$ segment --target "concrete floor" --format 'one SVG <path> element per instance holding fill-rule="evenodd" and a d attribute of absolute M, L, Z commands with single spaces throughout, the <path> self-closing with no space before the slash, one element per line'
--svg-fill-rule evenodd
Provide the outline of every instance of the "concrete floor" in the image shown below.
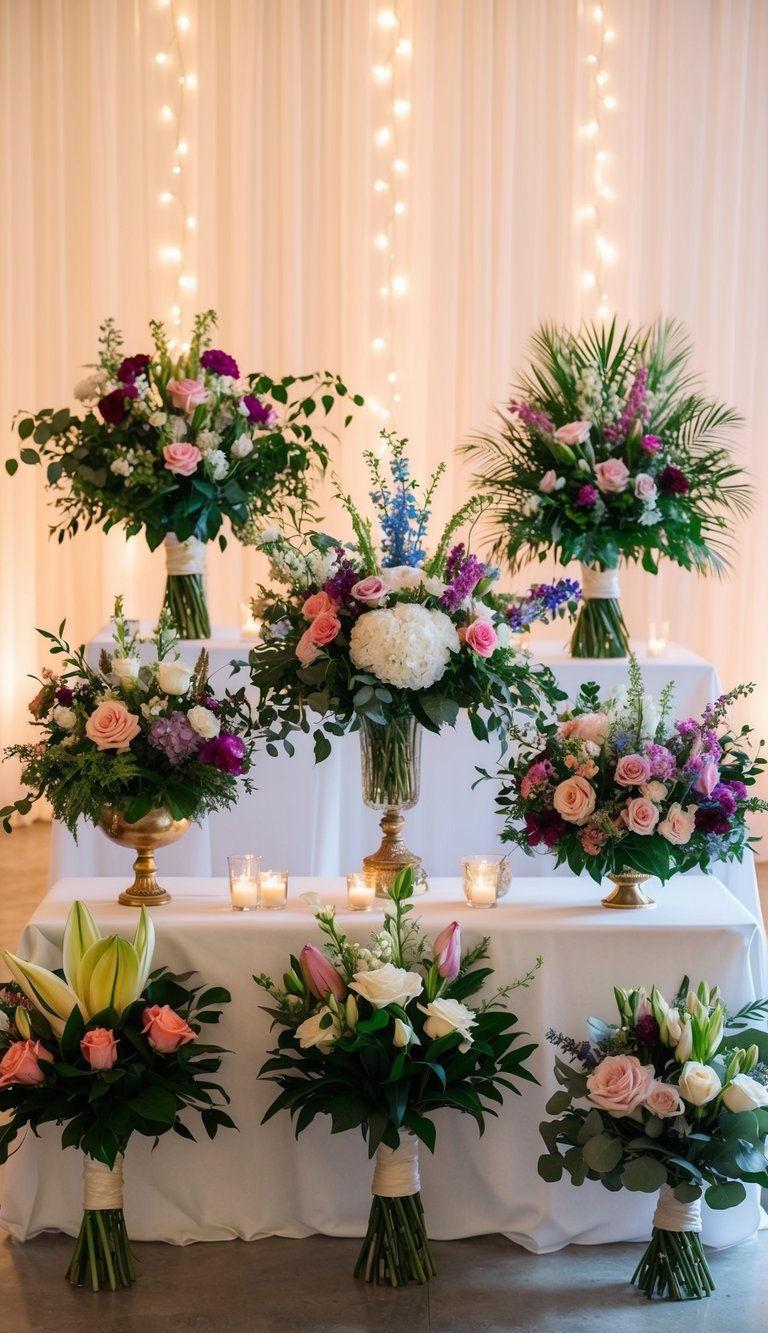
<path fill-rule="evenodd" d="M 0 1232 L 0 1325 L 14 1333 L 206 1333 L 402 1333 L 583 1333 L 648 1333 L 673 1327 L 676 1333 L 692 1333 L 725 1327 L 732 1333 L 760 1333 L 768 1327 L 764 1293 L 768 1231 L 739 1247 L 709 1255 L 717 1292 L 709 1300 L 687 1304 L 649 1303 L 628 1284 L 643 1248 L 637 1245 L 572 1247 L 549 1256 L 533 1256 L 497 1235 L 434 1245 L 439 1276 L 426 1288 L 410 1287 L 399 1292 L 369 1287 L 351 1278 L 359 1242 L 317 1236 L 298 1241 L 273 1238 L 248 1244 L 235 1242 L 178 1247 L 155 1244 L 135 1244 L 139 1275 L 136 1287 L 117 1294 L 72 1290 L 63 1279 L 74 1241 L 55 1234 L 18 1246 Z M 34 825 L 0 838 L 0 948 L 15 947 L 21 928 L 44 891 L 48 839 L 46 825 Z M 768 865 L 760 875 L 764 912 L 768 909 Z"/>

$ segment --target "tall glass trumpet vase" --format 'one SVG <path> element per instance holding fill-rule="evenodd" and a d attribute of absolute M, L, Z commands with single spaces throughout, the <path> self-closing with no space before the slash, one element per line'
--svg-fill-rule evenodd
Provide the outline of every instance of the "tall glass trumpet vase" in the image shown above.
<path fill-rule="evenodd" d="M 421 726 L 411 715 L 394 719 L 384 726 L 363 718 L 360 729 L 363 801 L 369 808 L 384 812 L 380 822 L 383 836 L 378 850 L 364 858 L 364 871 L 375 880 L 378 897 L 385 898 L 397 874 L 406 867 L 413 867 L 413 894 L 423 894 L 427 889 L 427 875 L 420 858 L 406 847 L 402 837 L 404 823 L 403 812 L 415 806 L 419 797 L 421 746 Z"/>
<path fill-rule="evenodd" d="M 122 812 L 112 806 L 106 805 L 101 808 L 100 828 L 109 839 L 119 845 L 133 849 L 137 854 L 133 865 L 134 883 L 119 895 L 119 903 L 128 906 L 156 906 L 171 902 L 171 895 L 157 883 L 154 850 L 178 840 L 189 827 L 191 821 L 187 819 L 176 820 L 169 809 L 162 807 L 151 811 L 142 818 L 132 823 L 127 822 Z"/>
<path fill-rule="evenodd" d="M 181 639 L 204 639 L 210 637 L 211 627 L 205 593 L 205 543 L 193 536 L 182 542 L 170 533 L 165 539 L 164 546 L 166 557 L 166 584 L 163 606 L 169 610 Z"/>
<path fill-rule="evenodd" d="M 629 635 L 619 606 L 620 588 L 618 566 L 608 567 L 601 563 L 596 566 L 581 565 L 582 600 L 570 643 L 570 654 L 576 658 L 604 658 L 627 657 L 629 650 Z"/>

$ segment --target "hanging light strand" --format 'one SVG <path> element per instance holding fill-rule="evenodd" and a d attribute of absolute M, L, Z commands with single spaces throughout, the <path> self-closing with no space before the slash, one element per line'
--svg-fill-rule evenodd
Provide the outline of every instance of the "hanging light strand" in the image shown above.
<path fill-rule="evenodd" d="M 166 285 L 166 317 L 172 329 L 171 347 L 187 350 L 188 344 L 179 341 L 193 305 L 197 281 L 195 267 L 197 216 L 189 207 L 190 179 L 194 171 L 190 133 L 192 120 L 190 100 L 197 89 L 197 75 L 188 69 L 187 60 L 194 39 L 193 0 L 157 0 L 162 20 L 162 43 L 153 57 L 160 97 L 159 116 L 163 150 L 169 145 L 169 158 L 159 199 L 161 221 L 159 231 L 164 239 L 157 252 L 163 270 L 173 275 L 173 282 Z"/>
<path fill-rule="evenodd" d="M 581 277 L 581 284 L 585 297 L 585 305 L 599 322 L 610 319 L 613 310 L 609 288 L 609 272 L 616 258 L 616 247 L 607 234 L 608 222 L 615 191 L 611 183 L 611 158 L 606 146 L 606 119 L 617 105 L 617 99 L 610 89 L 609 51 L 615 37 L 615 29 L 607 13 L 607 4 L 585 6 L 584 15 L 588 28 L 587 35 L 588 53 L 586 63 L 590 82 L 589 95 L 590 117 L 581 127 L 580 134 L 589 155 L 588 175 L 590 200 L 577 210 L 577 216 L 589 229 L 583 249 L 586 260 Z"/>

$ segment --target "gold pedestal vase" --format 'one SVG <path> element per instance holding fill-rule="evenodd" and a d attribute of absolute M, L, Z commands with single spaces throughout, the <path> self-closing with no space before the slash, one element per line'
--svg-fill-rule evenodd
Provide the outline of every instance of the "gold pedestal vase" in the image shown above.
<path fill-rule="evenodd" d="M 131 906 L 154 906 L 171 902 L 171 895 L 157 883 L 154 849 L 176 842 L 188 829 L 191 821 L 187 819 L 176 820 L 167 808 L 163 807 L 153 810 L 134 823 L 127 822 L 122 812 L 113 806 L 106 805 L 102 808 L 99 826 L 109 839 L 119 845 L 133 849 L 137 854 L 133 867 L 134 883 L 121 893 L 118 900 L 121 904 Z"/>
<path fill-rule="evenodd" d="M 411 715 L 381 725 L 363 717 L 360 730 L 363 801 L 370 808 L 384 812 L 380 822 L 382 841 L 377 851 L 364 858 L 364 871 L 375 879 L 377 896 L 385 899 L 397 874 L 409 865 L 413 871 L 413 894 L 423 894 L 427 889 L 427 874 L 419 857 L 408 849 L 401 836 L 404 825 L 403 812 L 415 806 L 419 796 L 421 745 L 421 726 Z"/>
<path fill-rule="evenodd" d="M 656 907 L 655 901 L 647 896 L 640 886 L 651 877 L 647 874 L 625 867 L 623 870 L 611 873 L 607 877 L 615 886 L 612 892 L 602 899 L 602 906 L 609 908 L 628 910 Z"/>

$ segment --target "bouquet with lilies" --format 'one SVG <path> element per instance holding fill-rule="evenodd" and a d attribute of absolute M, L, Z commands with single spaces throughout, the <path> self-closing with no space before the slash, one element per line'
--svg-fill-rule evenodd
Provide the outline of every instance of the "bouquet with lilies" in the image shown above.
<path fill-rule="evenodd" d="M 232 998 L 224 988 L 188 987 L 187 980 L 162 968 L 151 971 L 155 936 L 150 914 L 142 907 L 132 943 L 116 935 L 104 938 L 84 902 L 76 901 L 68 914 L 62 946 L 62 970 L 54 972 L 3 951 L 2 958 L 16 983 L 0 990 L 0 1005 L 6 1021 L 0 1025 L 0 1110 L 0 1164 L 6 1161 L 12 1142 L 26 1125 L 36 1134 L 40 1126 L 51 1121 L 64 1126 L 61 1146 L 80 1148 L 84 1155 L 85 1200 L 83 1221 L 67 1276 L 72 1285 L 126 1287 L 136 1278 L 123 1215 L 122 1186 L 123 1157 L 133 1132 L 155 1139 L 171 1130 L 190 1140 L 193 1136 L 181 1117 L 187 1111 L 197 1112 L 210 1139 L 223 1127 L 235 1128 L 217 1096 L 228 1102 L 226 1091 L 211 1078 L 219 1069 L 223 1049 L 200 1040 L 202 1026 L 219 1022 L 220 1006 Z"/>
<path fill-rule="evenodd" d="M 431 944 L 411 914 L 412 871 L 408 867 L 395 879 L 383 925 L 365 948 L 351 943 L 336 922 L 334 908 L 312 900 L 318 925 L 327 938 L 324 952 L 309 943 L 290 963 L 279 984 L 263 974 L 253 978 L 271 997 L 266 1011 L 282 1031 L 259 1076 L 277 1083 L 280 1089 L 263 1120 L 289 1109 L 299 1135 L 319 1113 L 331 1116 L 332 1133 L 359 1127 L 376 1162 L 371 1213 L 354 1276 L 398 1286 L 410 1280 L 426 1283 L 436 1271 L 424 1220 L 418 1172 L 418 1141 L 433 1152 L 436 1139 L 435 1111 L 448 1107 L 473 1116 L 482 1134 L 486 1115 L 496 1115 L 505 1088 L 517 1093 L 516 1080 L 537 1081 L 525 1066 L 536 1045 L 515 1046 L 520 1036 L 516 1018 L 503 1005 L 515 987 L 529 984 L 536 969 L 471 1007 L 465 1002 L 479 992 L 493 971 L 478 965 L 487 955 L 488 939 L 482 939 L 462 955 L 458 922 L 450 923 Z"/>
<path fill-rule="evenodd" d="M 311 468 L 327 466 L 328 450 L 309 418 L 317 411 L 326 418 L 339 400 L 362 404 L 359 394 L 351 398 L 340 377 L 324 373 L 273 379 L 263 373 L 242 374 L 233 356 L 210 345 L 217 315 L 211 310 L 198 314 L 187 350 L 169 344 L 162 323 L 151 320 L 152 351 L 124 356 L 121 335 L 111 319 L 101 326 L 99 364 L 75 387 L 74 396 L 84 404 L 81 416 L 65 408 L 18 415 L 22 463 L 45 465 L 59 519 L 52 529 L 61 540 L 95 524 L 107 530 L 121 524 L 130 538 L 143 530 L 151 551 L 165 541 L 168 564 L 166 603 L 183 638 L 209 637 L 210 625 L 203 592 L 204 544 L 218 538 L 223 550 L 227 538 L 220 533 L 225 518 L 238 538 L 253 518 L 267 514 L 284 498 L 307 499 Z M 5 464 L 11 475 L 18 469 L 18 459 Z"/>
<path fill-rule="evenodd" d="M 670 1005 L 657 988 L 615 989 L 620 1023 L 612 1025 L 591 1017 L 585 1041 L 550 1032 L 548 1038 L 568 1055 L 570 1064 L 557 1057 L 554 1076 L 562 1087 L 547 1103 L 547 1112 L 558 1117 L 539 1126 L 548 1151 L 539 1159 L 539 1173 L 546 1181 L 559 1181 L 566 1170 L 575 1186 L 596 1179 L 609 1191 L 660 1192 L 651 1241 L 632 1279 L 648 1298 L 667 1295 L 676 1300 L 706 1297 L 715 1289 L 699 1238 L 701 1196 L 714 1210 L 731 1208 L 746 1198 L 745 1182 L 768 1187 L 765 1137 L 768 1132 L 768 1034 L 750 1026 L 768 1017 L 768 1000 L 757 1000 L 730 1016 L 717 991 L 702 981 L 693 993 L 686 978 Z"/>
<path fill-rule="evenodd" d="M 689 569 L 720 574 L 728 567 L 732 519 L 750 508 L 750 488 L 727 446 L 727 433 L 741 418 L 730 408 L 704 396 L 689 366 L 692 351 L 681 327 L 671 320 L 637 330 L 588 326 L 576 333 L 545 325 L 533 336 L 533 364 L 518 381 L 506 411 L 500 412 L 501 429 L 467 444 L 479 463 L 478 486 L 500 497 L 493 510 L 494 551 L 505 555 L 514 570 L 536 557 L 543 561 L 550 552 L 564 562 L 581 561 L 584 600 L 570 646 L 574 656 L 624 656 L 628 650 L 628 635 L 619 606 L 618 569 L 621 559 L 638 561 L 652 574 L 663 556 Z"/>

